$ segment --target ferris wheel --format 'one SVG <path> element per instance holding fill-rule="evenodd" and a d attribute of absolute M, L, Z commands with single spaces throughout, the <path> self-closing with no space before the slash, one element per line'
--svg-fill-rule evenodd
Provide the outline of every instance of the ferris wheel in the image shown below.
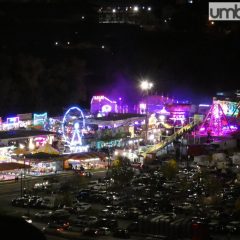
<path fill-rule="evenodd" d="M 72 152 L 78 152 L 80 147 L 82 146 L 82 142 L 83 130 L 85 127 L 85 118 L 83 113 L 81 109 L 77 107 L 72 107 L 68 109 L 64 115 L 62 123 L 62 131 L 63 137 L 66 143 L 69 147 Z"/>

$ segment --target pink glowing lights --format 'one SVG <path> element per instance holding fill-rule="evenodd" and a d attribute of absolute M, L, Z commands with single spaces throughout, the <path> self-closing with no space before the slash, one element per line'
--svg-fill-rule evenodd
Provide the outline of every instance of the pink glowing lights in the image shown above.
<path fill-rule="evenodd" d="M 199 129 L 199 134 L 202 135 L 221 136 L 227 135 L 227 134 L 231 133 L 234 129 L 234 128 L 230 126 L 221 106 L 218 101 L 214 101 L 211 107 L 202 124 Z"/>

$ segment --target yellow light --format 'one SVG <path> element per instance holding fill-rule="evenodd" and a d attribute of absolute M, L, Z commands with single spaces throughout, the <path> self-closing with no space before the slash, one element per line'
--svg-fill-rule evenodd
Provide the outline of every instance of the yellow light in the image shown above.
<path fill-rule="evenodd" d="M 25 147 L 23 144 L 19 144 L 19 148 L 22 149 L 26 148 Z"/>
<path fill-rule="evenodd" d="M 29 142 L 29 148 L 30 150 L 34 150 L 35 148 L 35 146 L 33 142 L 33 141 L 32 137 Z"/>

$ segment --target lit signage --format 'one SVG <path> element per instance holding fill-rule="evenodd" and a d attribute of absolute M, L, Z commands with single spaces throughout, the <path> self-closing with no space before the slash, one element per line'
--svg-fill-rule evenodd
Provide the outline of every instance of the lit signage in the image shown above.
<path fill-rule="evenodd" d="M 34 125 L 44 125 L 45 121 L 46 123 L 47 117 L 47 112 L 46 112 L 42 114 L 36 114 L 35 112 L 33 119 L 34 117 Z"/>
<path fill-rule="evenodd" d="M 233 116 L 237 116 L 239 111 L 237 107 L 237 102 L 223 101 L 217 101 L 220 105 L 225 115 L 230 116 L 235 115 Z"/>
<path fill-rule="evenodd" d="M 14 124 L 20 123 L 19 122 L 19 117 L 10 117 L 12 118 L 7 118 L 7 124 L 11 124 L 9 125 Z"/>
<path fill-rule="evenodd" d="M 111 103 L 117 103 L 114 101 L 112 101 L 108 98 L 104 96 L 93 96 L 91 101 L 91 105 L 93 101 L 99 101 L 99 102 L 103 100 L 105 100 Z"/>
<path fill-rule="evenodd" d="M 140 103 L 139 107 L 140 105 L 140 109 L 141 109 L 145 110 L 146 108 L 146 104 L 144 103 Z"/>
<path fill-rule="evenodd" d="M 208 104 L 199 104 L 199 107 L 210 107 L 210 105 Z"/>
<path fill-rule="evenodd" d="M 93 96 L 93 99 L 96 100 L 100 101 L 104 99 L 106 97 L 102 96 Z"/>
<path fill-rule="evenodd" d="M 112 108 L 110 105 L 103 105 L 102 108 L 102 112 L 111 112 Z"/>

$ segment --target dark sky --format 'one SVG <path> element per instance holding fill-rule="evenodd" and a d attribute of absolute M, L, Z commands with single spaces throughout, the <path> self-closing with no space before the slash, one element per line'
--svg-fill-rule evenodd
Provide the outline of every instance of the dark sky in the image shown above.
<path fill-rule="evenodd" d="M 142 28 L 133 25 L 113 24 L 97 24 L 96 6 L 92 0 L 90 4 L 82 4 L 69 1 L 63 4 L 55 3 L 50 4 L 36 3 L 12 4 L 0 3 L 0 114 L 41 111 L 48 111 L 54 114 L 60 113 L 64 107 L 77 103 L 87 108 L 92 94 L 104 93 L 115 96 L 122 96 L 133 103 L 141 94 L 138 87 L 140 79 L 147 78 L 154 82 L 154 93 L 158 93 L 199 102 L 210 101 L 211 97 L 218 91 L 234 90 L 240 87 L 239 80 L 239 59 L 240 53 L 239 36 L 240 38 L 239 23 L 217 23 L 213 25 L 208 24 L 205 5 L 198 5 L 191 7 L 172 5 L 167 4 L 162 6 L 156 6 L 153 13 L 157 20 L 153 28 Z M 167 13 L 171 12 L 171 21 L 166 25 L 162 22 Z M 84 21 L 80 17 L 84 15 Z"/>

